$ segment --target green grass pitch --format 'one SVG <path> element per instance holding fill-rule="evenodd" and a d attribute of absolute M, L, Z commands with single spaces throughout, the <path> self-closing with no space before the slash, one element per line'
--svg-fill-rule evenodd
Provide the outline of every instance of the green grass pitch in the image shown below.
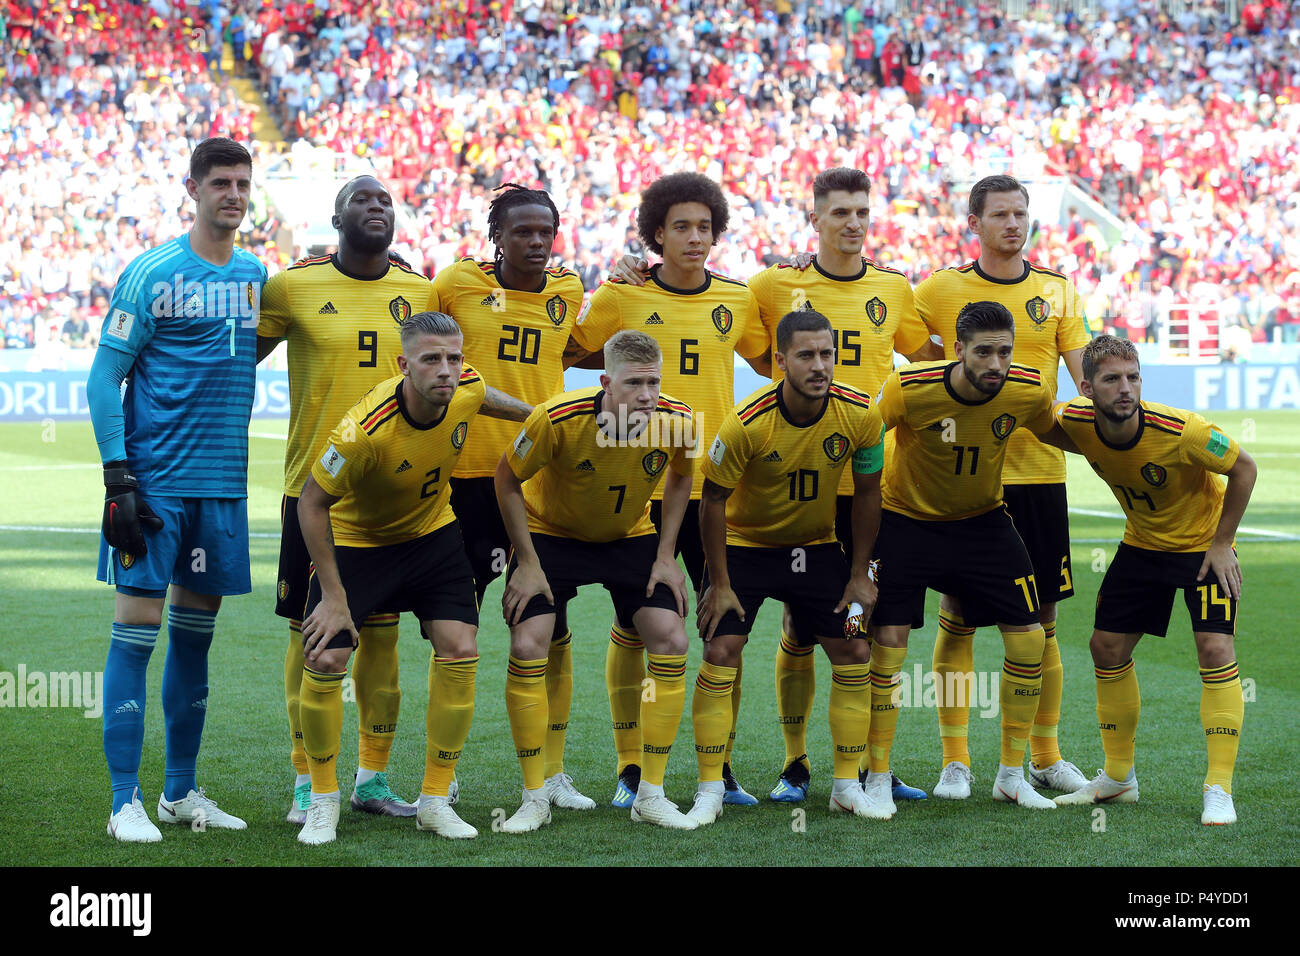
<path fill-rule="evenodd" d="M 248 819 L 248 831 L 196 833 L 167 827 L 161 846 L 119 846 L 104 833 L 110 803 L 99 721 L 69 708 L 0 708 L 0 865 L 274 865 L 319 864 L 917 865 L 1294 865 L 1300 855 L 1293 768 L 1295 715 L 1300 709 L 1300 654 L 1290 628 L 1300 534 L 1294 503 L 1300 496 L 1300 413 L 1217 413 L 1215 420 L 1259 459 L 1260 477 L 1238 541 L 1246 587 L 1237 652 L 1249 699 L 1235 782 L 1239 824 L 1226 828 L 1200 827 L 1200 786 L 1206 760 L 1198 713 L 1200 690 L 1186 610 L 1177 602 L 1169 639 L 1148 637 L 1135 653 L 1144 701 L 1137 748 L 1141 803 L 1106 809 L 1104 820 L 1083 807 L 1036 813 L 992 801 L 988 794 L 997 760 L 998 719 L 971 714 L 976 789 L 970 801 L 903 803 L 889 824 L 828 813 L 830 745 L 825 716 L 830 670 L 822 657 L 809 744 L 814 784 L 802 813 L 764 799 L 757 808 L 731 808 L 717 824 L 699 832 L 675 833 L 630 824 L 627 813 L 608 807 L 615 767 L 602 669 L 611 611 L 604 591 L 588 588 L 571 607 L 575 684 L 566 769 L 600 807 L 591 813 L 557 811 L 552 825 L 535 834 L 512 838 L 492 831 L 494 813 L 516 809 L 521 790 L 503 701 L 508 632 L 498 616 L 500 582 L 490 590 L 479 638 L 481 658 L 475 719 L 460 767 L 462 815 L 481 830 L 479 839 L 459 844 L 415 831 L 413 823 L 343 812 L 338 842 L 322 848 L 301 848 L 284 816 L 292 783 L 282 689 L 286 626 L 272 612 L 285 423 L 257 420 L 251 428 L 250 509 L 254 592 L 224 604 L 211 657 L 211 700 L 199 778 L 225 808 Z M 112 591 L 93 580 L 102 487 L 89 423 L 0 425 L 0 615 L 0 672 L 101 672 L 112 611 Z M 1081 460 L 1072 457 L 1069 481 L 1076 597 L 1062 605 L 1059 632 L 1066 682 L 1060 735 L 1064 753 L 1090 776 L 1101 760 L 1088 641 L 1095 593 L 1122 527 L 1117 504 Z M 769 601 L 760 615 L 746 659 L 735 771 L 748 790 L 762 797 L 773 784 L 782 759 L 772 676 L 780 610 Z M 402 624 L 402 683 L 405 699 L 389 772 L 399 792 L 413 799 L 423 772 L 427 649 L 407 615 Z M 917 707 L 901 713 L 893 767 L 907 782 L 929 789 L 938 777 L 939 753 L 934 708 Z M 161 675 L 166 629 L 150 667 L 146 743 L 141 775 L 150 814 L 162 779 Z M 689 807 L 695 780 L 688 699 L 666 783 L 668 796 Z M 925 629 L 914 633 L 905 672 L 930 661 L 937 601 L 932 595 Z M 355 705 L 347 704 L 339 768 L 346 796 L 356 756 Z M 986 628 L 976 638 L 976 671 L 996 675 L 1002 652 L 996 631 Z M 693 641 L 687 675 L 699 668 L 699 641 Z"/>

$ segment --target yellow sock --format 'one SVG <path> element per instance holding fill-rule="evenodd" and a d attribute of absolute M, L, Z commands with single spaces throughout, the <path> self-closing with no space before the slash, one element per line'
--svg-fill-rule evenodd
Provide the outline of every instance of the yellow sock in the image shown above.
<path fill-rule="evenodd" d="M 358 707 L 359 740 L 358 764 L 361 769 L 377 772 L 386 771 L 400 710 L 401 693 L 398 681 L 398 613 L 369 615 L 359 630 L 359 641 L 352 667 L 355 695 Z"/>
<path fill-rule="evenodd" d="M 617 759 L 617 772 L 621 773 L 626 766 L 638 763 L 641 751 L 641 735 L 638 722 L 643 681 L 645 677 L 644 644 L 634 629 L 620 627 L 616 622 L 611 628 L 606 660 L 606 679 Z"/>
<path fill-rule="evenodd" d="M 670 750 L 675 739 L 684 705 L 686 655 L 664 655 L 648 654 L 648 676 L 653 680 L 652 693 L 643 693 L 640 705 L 640 722 L 642 741 L 641 780 L 662 787 Z"/>
<path fill-rule="evenodd" d="M 870 771 L 870 758 L 871 752 L 869 744 L 870 733 L 871 708 L 869 705 L 868 710 L 867 745 L 863 749 L 860 755 L 858 769 L 859 776 Z M 870 653 L 873 649 L 870 641 L 867 646 Z"/>
<path fill-rule="evenodd" d="M 1005 654 L 1000 686 L 1000 705 L 1002 709 L 1001 734 L 1001 764 L 1009 767 L 1022 767 L 1030 728 L 1036 711 L 1041 690 L 1044 631 L 1040 625 L 1028 631 L 1003 631 Z"/>
<path fill-rule="evenodd" d="M 470 728 L 474 710 L 475 681 L 478 657 L 458 659 L 440 659 L 431 653 L 428 681 L 428 706 L 426 714 L 426 759 L 425 772 L 421 793 L 433 796 L 447 796 L 450 783 Z"/>
<path fill-rule="evenodd" d="M 869 725 L 867 737 L 870 771 L 883 772 L 890 770 L 890 756 L 898 719 L 898 709 L 893 700 L 894 693 L 906 654 L 906 648 L 886 647 L 877 642 L 873 645 L 869 671 L 869 678 L 871 695 Z"/>
<path fill-rule="evenodd" d="M 968 744 L 969 707 L 974 695 L 973 640 L 975 629 L 966 626 L 960 614 L 941 610 L 932 664 L 938 692 L 938 721 L 941 740 L 943 766 L 956 760 L 970 767 L 971 761 Z"/>
<path fill-rule="evenodd" d="M 303 745 L 300 715 L 300 699 L 304 665 L 303 642 L 301 631 L 301 620 L 289 620 L 290 636 L 284 663 L 284 684 L 286 704 L 291 740 L 291 763 L 298 775 L 309 773 L 307 757 Z"/>
<path fill-rule="evenodd" d="M 332 793 L 338 791 L 336 764 L 342 724 L 342 684 L 347 672 L 334 674 L 318 672 L 304 666 L 301 688 L 300 710 L 304 749 L 309 758 L 309 769 L 314 793 Z"/>
<path fill-rule="evenodd" d="M 573 692 L 571 642 L 571 632 L 566 631 L 562 637 L 552 641 L 549 648 L 546 681 L 548 704 L 548 727 L 544 751 L 544 773 L 547 778 L 563 772 L 565 746 Z"/>
<path fill-rule="evenodd" d="M 1063 671 L 1056 635 L 1056 621 L 1044 624 L 1045 640 L 1042 662 L 1042 682 L 1037 711 L 1030 732 L 1029 748 L 1033 766 L 1040 769 L 1048 767 L 1062 759 L 1059 748 L 1058 731 L 1063 684 Z"/>
<path fill-rule="evenodd" d="M 506 688 L 507 711 L 513 737 L 524 780 L 524 788 L 531 790 L 540 789 L 545 782 L 543 748 L 547 730 L 548 707 L 545 679 L 548 659 L 521 660 L 509 655 Z"/>
<path fill-rule="evenodd" d="M 870 663 L 832 665 L 832 677 L 829 706 L 829 722 L 833 747 L 833 778 L 856 780 L 860 757 L 867 744 L 871 702 Z"/>
<path fill-rule="evenodd" d="M 1135 738 L 1140 712 L 1140 692 L 1133 659 L 1124 664 L 1114 668 L 1094 667 L 1097 686 L 1097 714 L 1105 761 L 1104 771 L 1113 780 L 1124 781 L 1134 765 Z"/>
<path fill-rule="evenodd" d="M 730 766 L 736 737 L 736 730 L 741 701 L 741 684 L 743 672 L 743 657 L 738 663 L 733 683 L 731 699 L 732 709 L 732 715 L 728 738 L 726 743 L 724 755 L 724 765 Z"/>
<path fill-rule="evenodd" d="M 1218 785 L 1231 795 L 1234 769 L 1244 717 L 1244 703 L 1236 660 L 1220 667 L 1199 669 L 1202 681 L 1201 718 L 1207 742 L 1209 763 L 1204 783 L 1206 787 Z"/>
<path fill-rule="evenodd" d="M 699 778 L 702 782 L 721 782 L 729 726 L 733 717 L 730 702 L 736 669 L 705 662 L 701 666 L 696 680 L 692 711 Z"/>
<path fill-rule="evenodd" d="M 815 691 L 815 646 L 800 647 L 783 632 L 776 656 L 775 673 L 778 714 L 785 747 L 784 767 L 807 754 L 807 724 L 810 717 Z"/>

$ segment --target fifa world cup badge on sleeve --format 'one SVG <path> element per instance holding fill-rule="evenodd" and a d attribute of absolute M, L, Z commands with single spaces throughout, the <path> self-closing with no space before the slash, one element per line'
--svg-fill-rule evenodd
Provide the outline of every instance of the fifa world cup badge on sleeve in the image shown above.
<path fill-rule="evenodd" d="M 521 430 L 513 445 L 513 450 L 516 457 L 522 460 L 526 458 L 533 445 L 533 441 L 527 436 L 526 430 Z"/>
<path fill-rule="evenodd" d="M 720 439 L 716 436 L 708 451 L 708 457 L 712 460 L 715 465 L 720 465 L 726 452 L 726 446 Z"/>
<path fill-rule="evenodd" d="M 322 468 L 333 477 L 337 477 L 346 460 L 337 450 L 334 445 L 331 444 L 321 459 Z"/>

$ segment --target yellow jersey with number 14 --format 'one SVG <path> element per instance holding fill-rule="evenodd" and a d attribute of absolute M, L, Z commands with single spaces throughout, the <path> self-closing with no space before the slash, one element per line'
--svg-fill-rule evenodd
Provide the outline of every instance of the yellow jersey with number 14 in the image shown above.
<path fill-rule="evenodd" d="M 1082 398 L 1057 405 L 1056 420 L 1085 456 L 1096 474 L 1108 484 L 1127 516 L 1123 542 L 1137 548 L 1173 552 L 1197 552 L 1207 550 L 1213 540 L 1222 513 L 1224 486 L 1215 476 L 1230 471 L 1240 455 L 1239 444 L 1197 413 L 1155 403 L 1142 401 L 1137 435 L 1122 446 L 1111 445 L 1098 432 L 1092 400 Z"/>

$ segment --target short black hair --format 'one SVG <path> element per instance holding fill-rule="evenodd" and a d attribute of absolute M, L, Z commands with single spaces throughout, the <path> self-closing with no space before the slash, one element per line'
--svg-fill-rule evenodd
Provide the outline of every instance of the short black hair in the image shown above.
<path fill-rule="evenodd" d="M 834 332 L 828 317 L 819 312 L 810 308 L 788 312 L 778 323 L 776 335 L 777 351 L 783 354 L 791 347 L 794 335 L 799 332 L 807 331 L 812 332 L 825 331 Z"/>
<path fill-rule="evenodd" d="M 1099 370 L 1100 363 L 1108 358 L 1115 358 L 1122 361 L 1134 361 L 1140 363 L 1140 358 L 1132 341 L 1107 334 L 1096 335 L 1082 351 L 1081 362 L 1084 379 L 1091 382 Z"/>
<path fill-rule="evenodd" d="M 713 243 L 717 243 L 721 235 L 726 231 L 729 221 L 729 210 L 726 198 L 718 184 L 702 174 L 683 172 L 661 177 L 643 191 L 637 215 L 637 227 L 639 238 L 657 255 L 662 255 L 663 247 L 655 238 L 655 232 L 665 226 L 670 207 L 683 203 L 701 203 L 710 209 Z"/>
<path fill-rule="evenodd" d="M 1014 340 L 1015 330 L 1014 320 L 1009 310 L 1001 303 L 986 300 L 967 303 L 959 312 L 956 322 L 956 334 L 958 341 L 967 345 L 975 334 L 983 332 L 993 332 L 1010 331 Z"/>
<path fill-rule="evenodd" d="M 509 181 L 496 188 L 497 195 L 489 205 L 487 223 L 489 239 L 494 243 L 495 249 L 494 259 L 498 261 L 503 257 L 497 236 L 503 225 L 506 213 L 513 208 L 530 205 L 539 205 L 550 209 L 555 230 L 558 236 L 560 224 L 560 218 L 558 210 L 548 193 L 543 190 L 528 188 Z"/>
<path fill-rule="evenodd" d="M 813 182 L 813 190 L 814 202 L 823 199 L 832 191 L 857 192 L 870 193 L 871 183 L 866 173 L 860 169 L 844 167 L 834 167 L 818 173 Z"/>
<path fill-rule="evenodd" d="M 252 158 L 249 152 L 244 146 L 233 140 L 225 137 L 215 137 L 204 140 L 196 147 L 191 155 L 189 177 L 201 184 L 213 167 L 232 166 L 247 166 L 252 169 Z"/>
<path fill-rule="evenodd" d="M 356 190 L 360 181 L 364 179 L 370 179 L 376 181 L 381 187 L 386 189 L 382 181 L 372 174 L 363 174 L 352 178 L 343 185 L 335 196 L 334 209 L 335 215 L 341 216 L 346 205 L 351 196 Z"/>
<path fill-rule="evenodd" d="M 1019 191 L 1028 204 L 1029 199 L 1027 189 L 1016 179 L 1009 175 L 992 175 L 983 178 L 974 184 L 970 192 L 968 209 L 970 214 L 980 218 L 983 214 L 987 194 Z"/>

